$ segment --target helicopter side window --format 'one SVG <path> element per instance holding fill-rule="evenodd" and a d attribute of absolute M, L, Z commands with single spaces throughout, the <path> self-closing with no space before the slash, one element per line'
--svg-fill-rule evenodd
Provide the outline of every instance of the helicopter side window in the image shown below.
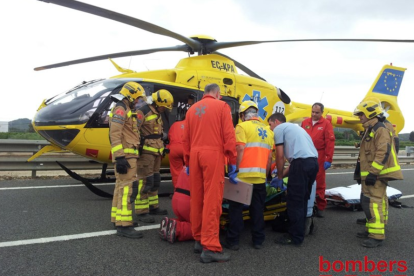
<path fill-rule="evenodd" d="M 117 84 L 113 81 L 109 83 L 105 83 L 105 81 L 97 81 L 99 82 L 89 83 L 65 93 L 58 97 L 48 100 L 46 107 L 42 108 L 36 115 L 35 120 L 35 125 L 49 125 L 72 124 L 84 124 L 92 117 L 99 106 L 107 97 L 113 88 Z"/>

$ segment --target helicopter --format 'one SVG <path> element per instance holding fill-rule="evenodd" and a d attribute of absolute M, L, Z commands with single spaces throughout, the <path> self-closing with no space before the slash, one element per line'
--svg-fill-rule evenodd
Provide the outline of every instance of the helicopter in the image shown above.
<path fill-rule="evenodd" d="M 223 97 L 222 100 L 230 105 L 234 126 L 239 122 L 238 111 L 240 103 L 246 100 L 254 100 L 259 106 L 258 116 L 261 121 L 267 123 L 266 119 L 275 112 L 284 113 L 288 121 L 298 123 L 311 114 L 311 105 L 293 102 L 283 90 L 273 85 L 239 62 L 219 52 L 220 49 L 265 43 L 276 43 L 305 41 L 382 42 L 414 42 L 414 40 L 364 39 L 307 39 L 252 41 L 218 42 L 212 37 L 205 35 L 186 37 L 145 21 L 88 4 L 71 0 L 39 0 L 102 17 L 136 27 L 156 34 L 170 37 L 178 40 L 185 44 L 174 46 L 109 54 L 37 67 L 37 71 L 101 60 L 109 59 L 120 74 L 109 78 L 84 82 L 68 91 L 43 101 L 39 107 L 32 123 L 34 130 L 51 143 L 32 156 L 28 162 L 47 152 L 58 151 L 69 151 L 103 164 L 102 179 L 112 158 L 110 149 L 108 116 L 114 104 L 109 95 L 117 94 L 126 82 L 133 81 L 142 84 L 147 97 L 160 89 L 167 89 L 174 96 L 174 105 L 171 112 L 162 114 L 166 134 L 172 123 L 176 121 L 180 106 L 185 105 L 190 97 L 197 101 L 202 98 L 204 88 L 207 84 L 218 83 Z M 389 115 L 388 119 L 393 123 L 397 132 L 404 128 L 404 118 L 397 102 L 398 93 L 403 79 L 405 68 L 388 65 L 384 65 L 365 97 L 375 97 L 379 99 Z M 189 57 L 181 59 L 173 69 L 138 72 L 121 67 L 111 59 L 122 57 L 172 51 L 188 53 Z M 323 114 L 335 127 L 348 128 L 359 132 L 363 129 L 358 119 L 349 111 L 343 111 L 326 107 Z M 72 177 L 81 181 L 95 193 L 99 193 L 91 184 L 92 180 L 83 178 L 61 165 Z M 168 158 L 164 158 L 162 165 L 168 167 Z M 239 74 L 238 69 L 243 70 L 247 75 Z M 103 196 L 110 196 L 100 193 Z"/>

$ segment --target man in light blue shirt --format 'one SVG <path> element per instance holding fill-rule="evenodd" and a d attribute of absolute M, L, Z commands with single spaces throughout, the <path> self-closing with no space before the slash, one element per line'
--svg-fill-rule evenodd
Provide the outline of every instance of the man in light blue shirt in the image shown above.
<path fill-rule="evenodd" d="M 303 128 L 291 123 L 286 123 L 286 119 L 284 115 L 280 113 L 275 113 L 268 118 L 269 126 L 274 132 L 274 136 L 276 147 L 276 160 L 277 176 L 271 183 L 277 186 L 282 182 L 284 164 L 286 158 L 290 163 L 288 175 L 287 194 L 287 210 L 289 221 L 288 235 L 276 240 L 275 242 L 284 245 L 293 245 L 300 246 L 303 242 L 305 234 L 305 221 L 307 214 L 307 205 L 310 195 L 312 187 L 319 169 L 317 160 L 318 154 L 310 137 Z"/>

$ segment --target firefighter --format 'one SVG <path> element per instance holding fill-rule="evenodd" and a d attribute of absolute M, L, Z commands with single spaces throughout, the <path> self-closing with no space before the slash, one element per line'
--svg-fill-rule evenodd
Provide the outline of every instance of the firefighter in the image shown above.
<path fill-rule="evenodd" d="M 395 130 L 394 125 L 384 117 L 379 118 L 380 122 L 382 119 L 385 126 L 392 134 L 392 135 L 394 142 L 396 154 L 398 155 L 399 149 L 399 139 L 398 135 Z M 384 199 L 384 204 L 386 204 L 385 208 L 384 206 L 384 211 L 386 211 L 384 214 L 384 224 L 386 225 L 388 221 L 388 210 L 389 200 L 387 195 L 385 192 Z M 356 220 L 357 224 L 364 225 L 366 225 L 366 218 L 361 218 Z M 356 180 L 358 179 L 358 184 L 361 184 L 360 177 L 361 176 L 357 175 L 353 178 Z M 380 103 L 379 99 L 373 98 L 372 100 L 376 101 L 376 102 Z M 360 145 L 360 142 L 356 145 L 357 149 Z M 362 191 L 361 193 L 360 202 L 362 201 Z"/>
<path fill-rule="evenodd" d="M 122 88 L 118 94 L 110 96 L 116 103 L 115 107 L 111 110 L 109 121 L 109 132 L 111 145 L 112 161 L 115 162 L 114 167 L 115 171 L 116 181 L 112 206 L 111 220 L 115 225 L 117 229 L 117 235 L 132 238 L 142 238 L 143 234 L 137 231 L 133 228 L 132 207 L 138 192 L 138 184 L 136 176 L 136 166 L 139 155 L 138 149 L 140 141 L 136 123 L 136 119 L 133 115 L 131 110 L 134 106 L 136 100 L 140 97 L 144 95 L 144 89 L 140 84 L 133 82 L 127 82 Z"/>
<path fill-rule="evenodd" d="M 313 103 L 312 108 L 311 117 L 304 120 L 301 125 L 304 130 L 311 136 L 314 145 L 318 152 L 318 160 L 319 170 L 316 179 L 316 210 L 315 217 L 324 218 L 324 210 L 327 204 L 325 197 L 326 181 L 326 170 L 331 167 L 334 152 L 335 138 L 333 128 L 331 122 L 322 117 L 324 110 L 324 105 L 320 103 Z"/>
<path fill-rule="evenodd" d="M 237 170 L 229 176 L 231 182 L 237 184 L 236 177 L 242 181 L 253 184 L 253 191 L 251 203 L 249 207 L 249 213 L 252 223 L 252 240 L 254 249 L 261 249 L 266 236 L 264 232 L 265 224 L 263 214 L 265 208 L 266 190 L 266 176 L 270 169 L 272 156 L 273 138 L 273 133 L 266 125 L 259 121 L 257 104 L 252 101 L 245 101 L 240 105 L 239 112 L 239 117 L 242 122 L 237 125 L 235 130 L 236 136 L 236 145 L 237 157 L 236 166 Z M 230 221 L 223 246 L 232 250 L 239 250 L 239 237 L 244 227 L 243 214 L 243 210 L 244 204 L 229 200 L 229 217 Z"/>
<path fill-rule="evenodd" d="M 354 115 L 358 116 L 365 130 L 360 146 L 359 163 L 359 169 L 357 165 L 355 176 L 358 175 L 362 186 L 361 206 L 366 216 L 366 231 L 357 233 L 357 237 L 367 239 L 362 242 L 362 246 L 370 248 L 381 246 L 385 237 L 385 216 L 388 212 L 386 202 L 386 188 L 389 180 L 402 180 L 403 176 L 399 165 L 394 143 L 392 132 L 382 123 L 385 119 L 383 110 L 379 101 L 369 100 L 365 100 L 358 105 L 354 111 Z"/>
<path fill-rule="evenodd" d="M 202 245 L 203 248 L 199 260 L 204 263 L 229 261 L 230 257 L 228 253 L 223 253 L 219 238 L 219 222 L 222 211 L 222 204 L 224 185 L 224 176 L 225 156 L 230 160 L 229 173 L 236 171 L 236 145 L 234 128 L 229 105 L 219 99 L 221 98 L 219 86 L 214 83 L 205 86 L 204 95 L 202 99 L 191 106 L 186 115 L 186 126 L 184 134 L 184 157 L 190 178 L 190 219 L 192 226 L 192 230 L 195 241 L 194 251 L 199 252 Z"/>
<path fill-rule="evenodd" d="M 140 150 L 142 152 L 137 166 L 137 170 L 139 186 L 139 193 L 136 200 L 135 210 L 139 220 L 143 222 L 151 223 L 155 222 L 154 218 L 149 215 L 167 215 L 167 210 L 159 208 L 158 195 L 158 190 L 161 180 L 160 167 L 164 149 L 164 143 L 162 139 L 163 135 L 163 123 L 161 113 L 172 109 L 173 97 L 169 91 L 162 89 L 152 94 L 153 103 L 149 104 L 145 104 L 137 110 L 137 124 L 141 139 Z"/>

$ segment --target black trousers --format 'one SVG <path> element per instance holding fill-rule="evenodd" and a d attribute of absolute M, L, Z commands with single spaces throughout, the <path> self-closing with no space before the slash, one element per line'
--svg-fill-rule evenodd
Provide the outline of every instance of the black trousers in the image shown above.
<path fill-rule="evenodd" d="M 264 241 L 265 237 L 264 230 L 265 226 L 264 217 L 264 210 L 266 194 L 266 187 L 264 183 L 262 184 L 253 184 L 253 191 L 251 204 L 249 207 L 249 214 L 251 219 L 252 225 L 252 240 L 253 244 L 261 245 Z M 226 239 L 228 243 L 232 245 L 239 244 L 239 237 L 244 227 L 243 215 L 242 215 L 244 204 L 232 201 L 229 201 L 229 218 L 230 220 L 228 229 L 226 235 Z"/>
<path fill-rule="evenodd" d="M 317 158 L 307 158 L 303 159 L 299 158 L 293 160 L 290 165 L 288 182 L 287 187 L 287 211 L 289 219 L 289 224 L 288 231 L 294 244 L 299 244 L 303 242 L 305 233 L 305 221 L 307 213 L 307 204 L 311 191 L 312 185 L 316 178 L 319 168 Z"/>

